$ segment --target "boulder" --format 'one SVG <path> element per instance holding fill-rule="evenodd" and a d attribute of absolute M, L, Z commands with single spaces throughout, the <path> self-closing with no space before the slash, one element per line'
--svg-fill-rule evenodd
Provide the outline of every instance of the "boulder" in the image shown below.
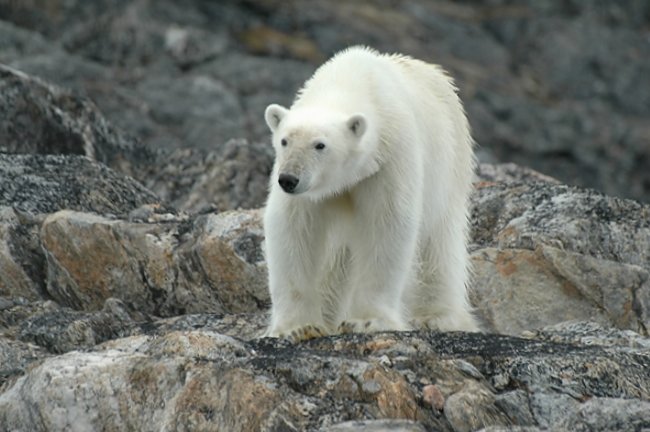
<path fill-rule="evenodd" d="M 171 316 L 201 312 L 220 313 L 252 312 L 266 307 L 269 302 L 266 281 L 266 266 L 261 249 L 262 233 L 259 211 L 226 212 L 215 215 L 205 215 L 192 220 L 170 220 L 154 223 L 113 220 L 92 214 L 68 211 L 61 211 L 48 216 L 43 223 L 41 231 L 42 246 L 47 262 L 47 293 L 60 304 L 77 310 L 92 311 L 100 309 L 109 298 L 118 298 L 133 310 L 156 316 Z"/>
<path fill-rule="evenodd" d="M 220 145 L 215 150 L 185 149 L 176 150 L 160 157 L 159 167 L 151 170 L 146 185 L 166 202 L 170 202 L 177 209 L 190 213 L 201 213 L 215 209 L 221 211 L 233 209 L 250 209 L 263 207 L 268 193 L 269 178 L 273 163 L 273 151 L 270 144 L 235 139 Z"/>
<path fill-rule="evenodd" d="M 108 123 L 92 102 L 69 91 L 44 82 L 0 63 L 0 153 L 27 154 L 66 154 L 83 155 L 129 174 L 136 172 L 140 164 L 152 157 L 152 152 Z"/>
<path fill-rule="evenodd" d="M 583 320 L 594 321 L 647 334 L 650 326 L 650 208 L 635 201 L 609 197 L 594 191 L 556 184 L 545 180 L 537 181 L 529 175 L 519 174 L 525 181 L 495 182 L 489 180 L 495 176 L 490 172 L 487 180 L 479 181 L 473 199 L 472 227 L 473 301 L 490 328 L 500 333 L 512 334 L 568 320 Z M 486 170 L 482 166 L 479 175 Z"/>
<path fill-rule="evenodd" d="M 76 351 L 46 359 L 0 395 L 0 423 L 12 430 L 50 431 L 55 430 L 133 429 L 142 430 L 352 430 L 356 431 L 411 430 L 471 431 L 486 428 L 527 427 L 556 430 L 572 427 L 581 430 L 639 430 L 650 426 L 650 359 L 646 353 L 610 347 L 552 342 L 543 338 L 531 340 L 496 335 L 423 332 L 327 337 L 296 346 L 277 340 L 247 340 L 199 328 L 187 331 L 173 331 L 157 337 L 139 335 L 106 342 L 86 352 Z M 431 393 L 437 393 L 440 403 L 431 403 Z"/>
<path fill-rule="evenodd" d="M 55 212 L 64 209 L 87 211 L 107 215 L 118 215 L 125 216 L 131 211 L 145 205 L 158 205 L 163 210 L 169 208 L 161 204 L 160 199 L 138 182 L 84 156 L 70 155 L 10 155 L 0 153 L 0 206 L 10 206 L 21 211 L 35 214 Z"/>

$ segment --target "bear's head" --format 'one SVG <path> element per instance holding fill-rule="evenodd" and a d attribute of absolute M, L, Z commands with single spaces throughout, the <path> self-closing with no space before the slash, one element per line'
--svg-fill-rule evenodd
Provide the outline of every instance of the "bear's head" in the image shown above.
<path fill-rule="evenodd" d="M 345 191 L 360 181 L 379 170 L 378 143 L 377 136 L 369 126 L 367 117 L 362 114 L 347 115 L 331 110 L 316 108 L 296 108 L 288 109 L 276 104 L 268 105 L 265 114 L 265 120 L 272 132 L 276 157 L 272 181 L 276 182 L 288 194 L 304 196 L 316 200 L 328 197 Z"/>

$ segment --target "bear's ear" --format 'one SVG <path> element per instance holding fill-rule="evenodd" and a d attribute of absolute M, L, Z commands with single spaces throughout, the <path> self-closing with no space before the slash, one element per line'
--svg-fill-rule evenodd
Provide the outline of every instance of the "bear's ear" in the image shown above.
<path fill-rule="evenodd" d="M 367 126 L 367 121 L 364 115 L 360 114 L 355 114 L 347 120 L 346 124 L 349 130 L 358 138 L 362 137 L 366 130 Z"/>
<path fill-rule="evenodd" d="M 276 130 L 282 120 L 286 115 L 289 111 L 287 109 L 277 104 L 271 104 L 266 108 L 265 113 L 265 119 L 268 126 L 273 133 Z"/>

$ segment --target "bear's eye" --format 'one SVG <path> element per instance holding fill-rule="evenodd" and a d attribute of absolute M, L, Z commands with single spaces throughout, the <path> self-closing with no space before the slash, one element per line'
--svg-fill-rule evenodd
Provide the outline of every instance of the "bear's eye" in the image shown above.
<path fill-rule="evenodd" d="M 287 145 L 287 141 L 286 139 L 282 139 L 281 141 L 281 145 L 284 147 L 288 146 Z"/>
<path fill-rule="evenodd" d="M 322 150 L 326 147 L 324 143 L 320 142 L 319 142 L 315 144 L 314 148 L 317 150 Z"/>

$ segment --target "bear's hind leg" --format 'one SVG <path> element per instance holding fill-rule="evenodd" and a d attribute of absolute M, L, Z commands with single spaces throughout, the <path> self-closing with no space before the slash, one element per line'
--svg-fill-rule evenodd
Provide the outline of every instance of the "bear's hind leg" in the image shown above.
<path fill-rule="evenodd" d="M 406 302 L 409 308 L 413 326 L 417 328 L 425 328 L 443 331 L 468 331 L 473 332 L 480 331 L 480 327 L 473 313 L 467 297 L 467 286 L 469 257 L 466 251 L 462 235 L 453 236 L 449 231 L 442 230 L 436 240 L 430 239 L 423 245 L 418 259 L 420 264 L 418 275 L 418 282 L 413 286 L 413 290 L 407 293 Z"/>

